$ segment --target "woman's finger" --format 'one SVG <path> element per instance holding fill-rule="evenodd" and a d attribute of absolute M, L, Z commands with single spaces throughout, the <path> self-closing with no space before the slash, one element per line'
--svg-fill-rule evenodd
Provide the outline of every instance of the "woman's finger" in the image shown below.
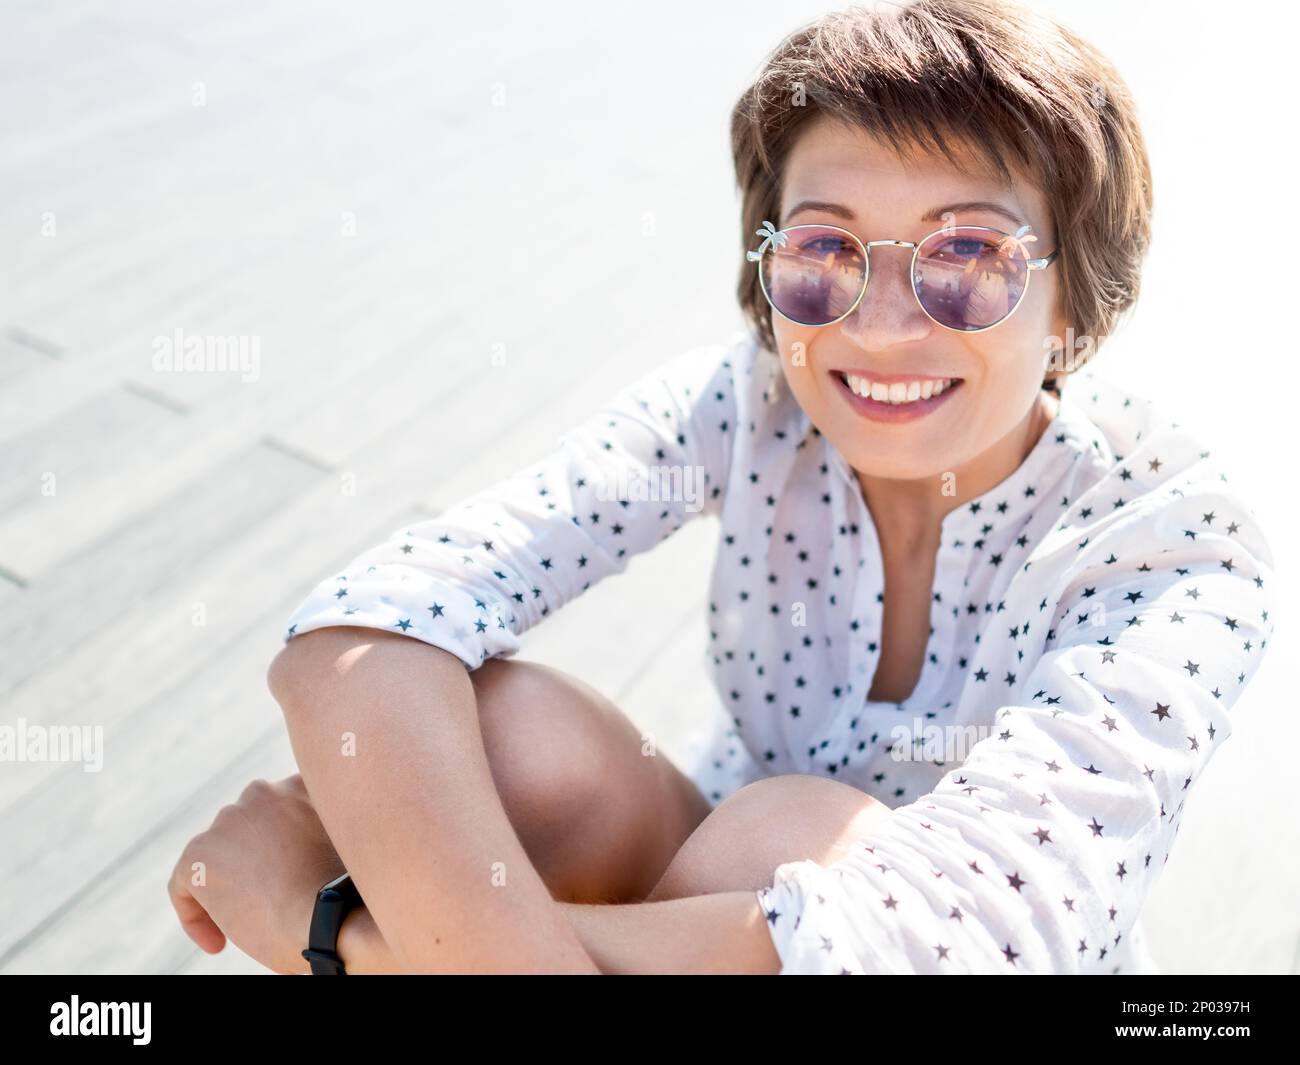
<path fill-rule="evenodd" d="M 227 938 L 189 889 L 188 877 L 190 864 L 186 854 L 177 864 L 168 883 L 169 898 L 184 930 L 195 944 L 207 953 L 219 953 L 224 947 Z"/>

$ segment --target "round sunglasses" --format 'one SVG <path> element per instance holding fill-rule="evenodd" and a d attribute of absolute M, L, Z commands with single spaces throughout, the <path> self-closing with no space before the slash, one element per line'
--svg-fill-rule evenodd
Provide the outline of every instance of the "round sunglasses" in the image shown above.
<path fill-rule="evenodd" d="M 890 239 L 863 242 L 850 231 L 832 225 L 800 224 L 778 231 L 769 220 L 756 233 L 765 239 L 757 250 L 747 251 L 747 259 L 757 263 L 761 288 L 770 305 L 786 319 L 804 326 L 826 326 L 842 320 L 856 309 L 866 290 L 869 277 L 869 249 L 880 246 L 913 248 L 910 270 L 911 288 L 924 313 L 938 325 L 958 332 L 975 332 L 991 328 L 1005 321 L 1021 303 L 1027 289 L 1030 271 L 1045 269 L 1056 260 L 1060 249 L 1043 258 L 1030 258 L 1026 245 L 1037 239 L 1026 224 L 1010 235 L 992 227 L 946 225 L 917 242 Z"/>

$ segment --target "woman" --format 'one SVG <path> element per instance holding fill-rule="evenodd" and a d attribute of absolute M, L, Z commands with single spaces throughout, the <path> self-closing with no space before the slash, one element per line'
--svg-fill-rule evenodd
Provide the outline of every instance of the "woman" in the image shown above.
<path fill-rule="evenodd" d="M 1149 233 L 1152 184 L 1133 103 L 1113 67 L 1081 40 L 1033 13 L 987 0 L 922 0 L 907 7 L 835 12 L 783 41 L 736 107 L 731 128 L 746 242 L 738 295 L 751 327 L 723 343 L 687 351 L 621 393 L 542 460 L 386 542 L 319 584 L 295 614 L 271 677 L 303 776 L 252 787 L 182 854 L 170 890 L 189 933 L 208 951 L 230 938 L 276 971 L 297 972 L 316 889 L 346 867 L 366 902 L 345 921 L 337 949 L 350 971 L 807 972 L 1149 972 L 1137 915 L 1176 838 L 1187 793 L 1230 730 L 1228 711 L 1259 664 L 1272 629 L 1271 550 L 1202 445 L 1137 397 L 1078 370 L 1135 301 Z M 733 724 L 692 779 L 662 756 L 644 757 L 635 727 L 585 684 L 545 667 L 511 660 L 521 632 L 700 513 L 718 517 L 721 537 L 709 605 L 710 661 Z"/>

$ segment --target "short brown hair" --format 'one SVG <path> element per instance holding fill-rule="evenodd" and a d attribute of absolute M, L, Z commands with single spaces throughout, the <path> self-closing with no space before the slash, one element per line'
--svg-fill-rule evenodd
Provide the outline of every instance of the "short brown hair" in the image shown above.
<path fill-rule="evenodd" d="M 1150 168 L 1133 101 L 1117 71 L 1097 50 L 1049 18 L 1002 0 L 920 0 L 896 7 L 852 8 L 831 12 L 787 37 L 770 55 L 731 113 L 731 136 L 737 182 L 742 194 L 742 245 L 755 247 L 755 231 L 765 219 L 777 219 L 785 161 L 805 124 L 818 115 L 830 115 L 884 139 L 904 158 L 914 149 L 935 150 L 957 163 L 954 147 L 966 147 L 1003 179 L 1016 168 L 1040 185 L 1051 211 L 1061 254 L 1056 264 L 1066 325 L 1099 345 L 1138 298 L 1141 265 L 1149 242 L 1152 199 Z M 742 260 L 738 291 L 741 308 L 766 347 L 776 351 L 770 316 L 753 264 Z M 1057 388 L 1061 373 L 1052 371 L 1044 387 Z"/>

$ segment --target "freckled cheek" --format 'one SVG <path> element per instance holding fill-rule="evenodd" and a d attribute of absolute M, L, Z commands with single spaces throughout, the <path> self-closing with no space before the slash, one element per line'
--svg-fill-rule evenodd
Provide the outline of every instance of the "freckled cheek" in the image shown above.
<path fill-rule="evenodd" d="M 1043 304 L 1031 303 L 1028 297 L 1011 317 L 995 328 L 972 338 L 970 346 L 983 375 L 985 386 L 995 386 L 1005 399 L 1032 394 L 1041 387 L 1053 343 L 1051 318 Z"/>
<path fill-rule="evenodd" d="M 778 349 L 784 363 L 789 367 L 796 370 L 808 370 L 815 360 L 814 343 L 819 331 L 814 328 L 796 326 L 783 320 L 779 322 L 774 318 L 773 330 Z"/>
<path fill-rule="evenodd" d="M 1054 278 L 1038 275 L 1031 276 L 1030 288 L 1016 312 L 1007 324 L 1015 324 L 1017 331 L 1017 349 L 1024 352 L 1028 361 L 1034 363 L 1037 368 L 1044 368 L 1052 350 L 1064 343 L 1058 334 L 1061 328 L 1060 295 Z"/>
<path fill-rule="evenodd" d="M 783 369 L 791 388 L 801 400 L 809 400 L 816 396 L 827 395 L 826 384 L 830 383 L 827 374 L 829 367 L 823 365 L 814 344 L 816 330 L 790 326 L 786 328 L 774 324 L 774 332 Z"/>

